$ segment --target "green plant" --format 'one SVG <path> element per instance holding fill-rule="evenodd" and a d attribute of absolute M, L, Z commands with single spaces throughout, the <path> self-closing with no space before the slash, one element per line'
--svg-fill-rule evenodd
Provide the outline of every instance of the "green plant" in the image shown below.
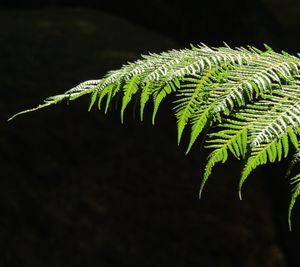
<path fill-rule="evenodd" d="M 226 45 L 219 48 L 212 48 L 202 45 L 178 51 L 174 50 L 158 54 L 145 55 L 142 59 L 128 64 L 117 70 L 108 72 L 102 79 L 83 82 L 65 93 L 48 98 L 44 103 L 35 108 L 23 111 L 15 115 L 11 119 L 18 115 L 37 110 L 64 100 L 74 100 L 86 94 L 91 94 L 89 111 L 96 103 L 99 109 L 103 106 L 106 114 L 114 98 L 118 95 L 122 98 L 121 111 L 121 122 L 125 109 L 134 96 L 140 101 L 140 117 L 143 121 L 144 107 L 151 98 L 153 102 L 153 109 L 152 122 L 154 123 L 156 114 L 161 103 L 169 94 L 175 94 L 174 108 L 178 127 L 178 144 L 187 125 L 191 127 L 190 140 L 187 150 L 187 154 L 201 133 L 206 142 L 206 147 L 212 150 L 208 158 L 200 190 L 200 196 L 213 167 L 219 162 L 224 163 L 228 158 L 229 153 L 244 162 L 239 185 L 239 191 L 240 199 L 242 187 L 247 178 L 256 167 L 270 162 L 279 161 L 288 156 L 290 149 L 294 153 L 287 175 L 290 175 L 294 167 L 300 160 L 299 136 L 300 132 L 300 78 L 299 73 L 300 59 L 284 52 L 276 53 L 270 47 L 266 46 L 264 52 L 253 47 L 233 49 Z M 291 213 L 296 199 L 300 192 L 300 173 L 292 176 L 291 181 L 293 188 L 288 214 L 289 226 L 291 227 Z"/>

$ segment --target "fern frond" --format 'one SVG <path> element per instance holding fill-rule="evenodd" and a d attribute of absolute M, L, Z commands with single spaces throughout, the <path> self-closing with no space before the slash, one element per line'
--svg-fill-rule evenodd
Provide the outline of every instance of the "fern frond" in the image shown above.
<path fill-rule="evenodd" d="M 291 160 L 288 168 L 286 172 L 286 177 L 288 177 L 292 174 L 291 173 L 295 167 L 300 161 L 300 152 L 299 143 L 297 149 L 295 152 Z M 300 130 L 298 129 L 297 129 L 298 131 Z"/>
<path fill-rule="evenodd" d="M 254 169 L 269 162 L 279 161 L 289 156 L 289 151 L 296 150 L 287 174 L 290 175 L 291 171 L 300 160 L 299 140 L 300 130 L 300 59 L 284 52 L 276 53 L 270 47 L 266 46 L 264 52 L 253 47 L 232 49 L 228 46 L 212 48 L 202 44 L 191 49 L 173 50 L 159 54 L 142 55 L 141 59 L 124 65 L 118 70 L 108 72 L 102 79 L 87 81 L 62 94 L 48 98 L 45 102 L 35 108 L 23 111 L 10 118 L 55 104 L 64 100 L 74 100 L 86 94 L 91 94 L 89 110 L 96 106 L 100 109 L 105 101 L 105 114 L 109 109 L 111 104 L 117 96 L 121 97 L 121 121 L 123 122 L 124 113 L 133 98 L 139 100 L 139 113 L 142 121 L 146 105 L 152 100 L 153 105 L 152 124 L 163 100 L 170 95 L 175 95 L 174 106 L 178 132 L 177 139 L 178 145 L 186 128 L 190 127 L 190 136 L 187 150 L 187 154 L 200 136 L 206 140 L 205 147 L 212 150 L 208 157 L 200 190 L 200 196 L 215 164 L 226 162 L 230 154 L 244 162 L 239 185 L 239 193 L 240 197 L 243 184 Z M 295 185 L 289 210 L 289 224 L 292 209 L 296 199 L 300 192 L 300 178 L 299 174 L 290 180 Z"/>
<path fill-rule="evenodd" d="M 194 116 L 200 101 L 202 106 L 207 100 L 207 96 L 209 95 L 209 88 L 213 83 L 214 79 L 220 81 L 225 78 L 226 72 L 230 67 L 230 63 L 216 64 L 214 67 L 204 70 L 201 76 L 196 76 L 196 74 L 194 78 L 185 78 L 182 80 L 186 83 L 178 90 L 177 98 L 180 98 L 174 103 L 178 103 L 175 108 L 176 112 L 178 131 L 178 145 L 185 127 L 188 123 L 190 118 Z M 203 127 L 198 130 L 199 134 Z M 192 139 L 194 140 L 197 138 L 193 137 Z"/>
<path fill-rule="evenodd" d="M 238 159 L 245 157 L 247 146 L 247 139 L 248 125 L 245 123 L 230 119 L 227 120 L 228 123 L 223 123 L 221 128 L 226 128 L 215 133 L 209 134 L 207 144 L 206 148 L 214 148 L 214 151 L 210 153 L 205 169 L 199 193 L 199 197 L 201 198 L 202 192 L 206 183 L 206 182 L 211 174 L 212 170 L 216 163 L 220 162 L 225 163 L 228 157 L 228 150 Z"/>
<path fill-rule="evenodd" d="M 299 173 L 290 178 L 290 183 L 295 186 L 293 186 L 291 198 L 288 211 L 288 220 L 290 231 L 292 227 L 291 220 L 292 211 L 295 204 L 297 198 L 300 194 L 300 173 Z M 286 177 L 290 177 L 291 173 L 296 166 L 300 161 L 300 151 L 299 144 L 293 156 L 287 171 L 286 173 Z M 299 127 L 298 129 L 298 133 L 299 131 Z"/>
<path fill-rule="evenodd" d="M 288 157 L 289 143 L 291 142 L 296 149 L 298 147 L 297 132 L 300 121 L 300 102 L 294 99 L 300 98 L 300 90 L 297 92 L 299 96 L 295 95 L 295 86 L 283 86 L 281 90 L 275 92 L 272 96 L 268 96 L 265 100 L 258 101 L 255 106 L 257 107 L 261 105 L 269 107 L 269 111 L 259 112 L 255 112 L 256 116 L 252 115 L 247 119 L 251 125 L 248 146 L 249 156 L 243 170 L 241 177 L 239 186 L 241 191 L 242 186 L 249 175 L 255 168 L 268 162 L 280 161 L 282 157 Z"/>
<path fill-rule="evenodd" d="M 19 112 L 9 118 L 8 121 L 9 121 L 20 115 L 21 115 L 41 109 L 58 103 L 63 101 L 64 100 L 74 100 L 84 95 L 88 94 L 92 94 L 92 98 L 91 103 L 93 103 L 96 99 L 97 88 L 101 82 L 101 80 L 90 80 L 84 82 L 69 90 L 62 94 L 53 96 L 46 99 L 43 104 L 38 105 L 37 107 Z"/>
<path fill-rule="evenodd" d="M 131 100 L 132 96 L 137 92 L 139 88 L 138 87 L 138 76 L 133 76 L 124 86 L 124 91 L 123 89 L 124 94 L 122 99 L 121 116 L 121 121 L 123 124 L 123 115 L 126 108 L 128 104 Z"/>
<path fill-rule="evenodd" d="M 291 184 L 295 184 L 295 185 L 292 191 L 292 194 L 288 210 L 288 217 L 289 229 L 291 230 L 292 227 L 291 220 L 292 211 L 295 204 L 297 198 L 300 194 L 300 174 L 298 174 L 292 178 L 291 179 Z"/>

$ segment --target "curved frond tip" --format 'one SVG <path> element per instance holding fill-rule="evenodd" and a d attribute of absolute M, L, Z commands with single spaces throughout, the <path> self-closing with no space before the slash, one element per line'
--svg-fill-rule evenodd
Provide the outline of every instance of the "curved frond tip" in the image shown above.
<path fill-rule="evenodd" d="M 121 97 L 121 121 L 123 122 L 124 113 L 133 98 L 138 99 L 140 117 L 142 121 L 146 105 L 152 102 L 153 107 L 152 124 L 162 102 L 172 94 L 174 98 L 174 109 L 177 122 L 178 135 L 176 140 L 179 144 L 185 131 L 189 128 L 189 140 L 187 154 L 200 137 L 206 142 L 205 147 L 211 150 L 204 172 L 203 180 L 200 190 L 200 196 L 214 166 L 219 162 L 224 163 L 231 156 L 243 161 L 243 166 L 239 186 L 239 194 L 241 199 L 241 190 L 244 183 L 251 173 L 259 166 L 280 160 L 289 156 L 290 151 L 296 151 L 288 173 L 299 163 L 300 103 L 300 77 L 299 72 L 300 58 L 284 53 L 276 53 L 269 47 L 265 45 L 265 50 L 259 50 L 253 47 L 232 49 L 228 45 L 214 49 L 203 44 L 189 49 L 173 50 L 159 54 L 143 55 L 141 59 L 123 66 L 118 70 L 108 72 L 103 78 L 84 82 L 62 94 L 51 97 L 35 108 L 23 111 L 11 117 L 9 121 L 19 115 L 43 108 L 65 100 L 71 101 L 87 94 L 91 95 L 89 110 L 95 107 L 101 109 L 104 104 L 105 114 L 116 97 Z M 295 184 L 289 209 L 289 224 L 291 212 L 297 197 L 300 193 L 300 178 L 298 174 L 290 181 Z"/>

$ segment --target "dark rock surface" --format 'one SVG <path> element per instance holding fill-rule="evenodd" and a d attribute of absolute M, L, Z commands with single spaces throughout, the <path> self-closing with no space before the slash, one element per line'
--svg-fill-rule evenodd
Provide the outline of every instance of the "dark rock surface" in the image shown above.
<path fill-rule="evenodd" d="M 122 17 L 129 20 L 160 33 L 173 38 L 185 46 L 194 43 L 204 42 L 210 45 L 217 46 L 222 42 L 225 41 L 233 46 L 248 45 L 260 46 L 264 43 L 273 44 L 277 46 L 273 48 L 281 48 L 282 42 L 280 27 L 270 9 L 273 5 L 265 0 L 246 0 L 212 1 L 190 0 L 128 0 L 124 1 L 74 0 L 46 0 L 42 1 L 38 0 L 0 0 L 0 7 L 3 6 L 14 8 L 31 8 L 73 6 L 83 6 L 106 11 L 113 14 L 117 14 Z"/>
<path fill-rule="evenodd" d="M 203 200 L 199 201 L 197 195 L 206 154 L 195 147 L 191 155 L 184 157 L 184 146 L 177 148 L 175 120 L 169 102 L 162 106 L 155 128 L 150 123 L 150 113 L 143 124 L 133 117 L 128 108 L 125 124 L 121 126 L 118 112 L 113 111 L 107 116 L 97 111 L 87 112 L 88 97 L 68 105 L 61 105 L 19 118 L 9 124 L 4 121 L 13 113 L 36 104 L 46 97 L 63 91 L 84 80 L 98 78 L 108 70 L 118 67 L 125 62 L 137 58 L 140 53 L 165 50 L 178 47 L 173 41 L 138 27 L 124 20 L 97 11 L 74 9 L 57 10 L 49 9 L 32 11 L 1 11 L 0 18 L 0 71 L 1 98 L 0 103 L 1 128 L 0 133 L 0 163 L 1 168 L 0 191 L 0 266 L 56 267 L 79 266 L 195 266 L 280 267 L 287 266 L 274 221 L 273 205 L 265 185 L 264 173 L 258 170 L 249 180 L 245 189 L 243 202 L 238 200 L 237 189 L 240 165 L 234 161 L 216 169 L 208 184 Z"/>

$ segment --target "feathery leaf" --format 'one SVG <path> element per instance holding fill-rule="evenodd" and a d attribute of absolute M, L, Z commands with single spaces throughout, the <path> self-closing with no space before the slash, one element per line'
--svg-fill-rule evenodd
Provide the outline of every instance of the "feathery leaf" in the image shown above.
<path fill-rule="evenodd" d="M 300 130 L 300 59 L 285 52 L 277 53 L 265 44 L 265 51 L 253 47 L 232 49 L 227 45 L 217 48 L 211 48 L 202 44 L 191 49 L 173 50 L 159 54 L 142 55 L 141 59 L 124 65 L 118 70 L 110 71 L 101 79 L 84 82 L 62 94 L 47 98 L 44 103 L 34 108 L 20 112 L 10 118 L 55 104 L 65 100 L 71 101 L 87 94 L 91 94 L 89 110 L 98 102 L 98 109 L 106 97 L 105 109 L 106 113 L 115 97 L 121 97 L 122 101 L 121 110 L 121 121 L 123 122 L 124 111 L 135 96 L 139 96 L 140 116 L 142 121 L 146 104 L 152 99 L 153 103 L 152 123 L 153 123 L 162 101 L 170 95 L 175 95 L 174 107 L 178 132 L 177 139 L 178 145 L 186 128 L 190 127 L 190 136 L 187 154 L 200 136 L 206 141 L 205 147 L 212 150 L 208 157 L 199 193 L 200 197 L 204 187 L 215 165 L 220 162 L 225 163 L 231 153 L 236 158 L 244 161 L 239 184 L 239 193 L 240 197 L 243 184 L 254 169 L 269 162 L 279 161 L 289 156 L 289 151 L 295 151 L 287 175 L 288 177 L 300 160 L 299 140 Z M 300 193 L 300 173 L 291 178 L 291 183 L 295 184 L 288 213 L 288 220 L 291 228 L 291 213 L 297 197 Z"/>

